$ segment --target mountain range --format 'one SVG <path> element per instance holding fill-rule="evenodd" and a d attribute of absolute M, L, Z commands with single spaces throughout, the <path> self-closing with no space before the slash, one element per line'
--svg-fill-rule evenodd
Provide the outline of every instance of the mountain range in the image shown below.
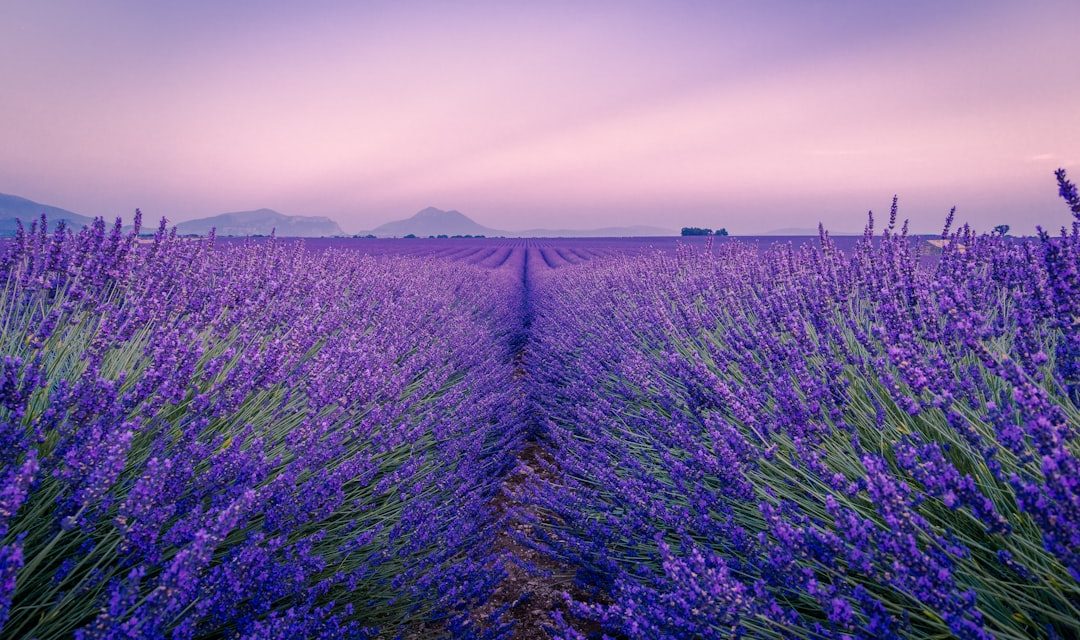
<path fill-rule="evenodd" d="M 539 228 L 515 231 L 494 229 L 477 223 L 467 216 L 456 210 L 443 210 L 433 207 L 428 207 L 408 218 L 389 222 L 372 229 L 369 233 L 381 237 L 399 237 L 411 234 L 420 237 L 435 235 L 475 235 L 511 237 L 609 237 L 632 236 L 666 236 L 675 235 L 674 230 L 642 225 L 598 228 L 590 229 L 555 229 Z"/>
<path fill-rule="evenodd" d="M 514 231 L 497 229 L 481 225 L 459 211 L 428 207 L 407 218 L 389 222 L 357 235 L 371 234 L 381 237 L 402 237 L 410 234 L 422 237 L 434 235 L 473 235 L 513 237 L 583 237 L 668 236 L 677 234 L 673 230 L 642 225 L 583 229 L 552 229 L 540 228 Z M 217 236 L 238 236 L 269 235 L 272 231 L 280 237 L 326 237 L 347 235 L 335 221 L 327 217 L 315 216 L 286 215 L 268 208 L 233 212 L 178 222 L 175 226 L 181 235 L 205 235 L 215 228 Z M 21 219 L 27 227 L 44 212 L 50 224 L 62 220 L 70 227 L 77 229 L 92 222 L 93 218 L 57 207 L 43 204 L 14 195 L 0 194 L 0 236 L 9 236 L 15 233 L 17 220 Z M 157 226 L 151 220 L 147 220 L 147 231 Z"/>
<path fill-rule="evenodd" d="M 455 210 L 446 211 L 432 207 L 427 207 L 408 218 L 385 223 L 373 229 L 370 233 L 377 236 L 401 236 L 412 234 L 419 236 L 438 235 L 442 234 L 451 235 L 483 235 L 487 236 L 504 235 L 506 233 L 479 224 L 460 212 Z"/>
<path fill-rule="evenodd" d="M 77 229 L 92 222 L 92 218 L 75 213 L 58 207 L 38 203 L 28 199 L 13 195 L 0 193 L 0 236 L 7 236 L 14 235 L 17 228 L 16 221 L 21 220 L 26 228 L 44 213 L 50 225 L 63 220 L 67 226 Z"/>
<path fill-rule="evenodd" d="M 328 217 L 287 215 L 266 208 L 250 211 L 233 212 L 176 223 L 178 233 L 190 235 L 206 235 L 214 228 L 218 236 L 237 236 L 268 235 L 273 232 L 282 237 L 314 237 L 346 235 L 336 222 Z M 76 230 L 91 223 L 94 218 L 10 194 L 0 194 L 0 236 L 10 236 L 16 233 L 16 221 L 21 220 L 26 228 L 44 213 L 50 226 L 59 220 Z M 151 231 L 157 224 L 151 224 L 143 230 Z M 144 223 L 153 223 L 144 219 Z"/>
<path fill-rule="evenodd" d="M 176 224 L 178 234 L 207 235 L 213 228 L 218 236 L 239 236 L 268 235 L 273 232 L 280 237 L 317 237 L 346 235 L 336 222 L 327 217 L 286 215 L 270 209 L 265 208 L 256 210 L 225 213 L 213 216 L 180 222 Z"/>

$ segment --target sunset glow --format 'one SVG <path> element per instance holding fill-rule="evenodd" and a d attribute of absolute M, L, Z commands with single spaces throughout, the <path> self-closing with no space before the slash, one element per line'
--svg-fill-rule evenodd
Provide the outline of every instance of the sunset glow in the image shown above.
<path fill-rule="evenodd" d="M 959 205 L 958 218 L 984 228 L 1006 221 L 1019 233 L 1063 225 L 1067 217 L 1054 200 L 1052 169 L 1080 165 L 1080 38 L 1074 37 L 1080 9 L 1076 2 L 952 3 L 777 2 L 557 4 L 542 8 L 495 4 L 239 3 L 48 2 L 16 2 L 0 10 L 0 190 L 89 214 L 126 215 L 135 208 L 175 220 L 261 206 L 297 214 L 332 216 L 348 231 L 366 229 L 430 205 L 461 210 L 483 224 L 503 228 L 704 224 L 750 233 L 824 223 L 838 230 L 860 229 L 867 209 L 884 210 L 895 192 L 916 230 L 937 230 L 950 205 Z"/>

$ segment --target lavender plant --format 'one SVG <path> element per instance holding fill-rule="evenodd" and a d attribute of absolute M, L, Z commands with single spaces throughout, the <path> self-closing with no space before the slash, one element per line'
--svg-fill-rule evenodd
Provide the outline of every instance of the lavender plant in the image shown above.
<path fill-rule="evenodd" d="M 367 637 L 424 624 L 460 635 L 478 632 L 466 613 L 501 575 L 489 549 L 497 519 L 488 506 L 521 435 L 509 350 L 521 288 L 511 275 L 446 261 L 366 256 L 341 250 L 311 251 L 281 241 L 216 246 L 214 239 L 180 240 L 162 226 L 150 241 L 99 221 L 76 234 L 59 226 L 49 234 L 44 219 L 0 248 L 0 323 L 0 627 L 5 638 Z"/>
<path fill-rule="evenodd" d="M 577 570 L 580 583 L 594 591 L 588 602 L 571 602 L 571 612 L 613 634 L 636 638 L 792 637 L 803 638 L 1059 638 L 1080 636 L 1080 401 L 1077 396 L 1080 324 L 1080 201 L 1063 171 L 1057 174 L 1061 192 L 1076 218 L 1070 230 L 1025 241 L 949 228 L 941 255 L 927 259 L 928 245 L 897 228 L 896 208 L 879 236 L 871 218 L 862 241 L 845 253 L 822 231 L 819 246 L 758 248 L 734 241 L 650 258 L 619 259 L 534 274 L 533 347 L 527 371 L 558 462 L 548 472 L 558 480 L 526 489 L 543 532 L 536 546 Z M 556 615 L 557 638 L 584 638 L 572 621 Z"/>
<path fill-rule="evenodd" d="M 524 437 L 546 436 L 555 462 L 522 487 L 514 517 L 530 521 L 536 547 L 576 573 L 586 597 L 552 620 L 556 637 L 579 638 L 585 628 L 633 638 L 1074 637 L 1080 634 L 1080 376 L 1080 198 L 1062 170 L 1058 187 L 1076 219 L 1071 228 L 1025 240 L 946 226 L 939 256 L 897 223 L 896 203 L 880 235 L 871 219 L 861 240 L 845 247 L 822 230 L 818 245 L 761 247 L 728 239 L 651 254 L 648 243 L 611 241 L 365 242 L 369 256 L 326 242 L 180 240 L 162 225 L 151 240 L 100 221 L 77 233 L 40 221 L 0 246 L 0 631 L 5 637 L 82 638 L 498 637 L 510 627 L 475 613 L 504 575 L 494 542 L 509 520 L 492 506 Z"/>

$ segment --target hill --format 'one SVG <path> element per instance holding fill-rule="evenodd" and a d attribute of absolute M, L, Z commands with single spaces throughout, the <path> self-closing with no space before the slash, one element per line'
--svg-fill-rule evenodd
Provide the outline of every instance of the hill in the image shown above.
<path fill-rule="evenodd" d="M 92 222 L 92 218 L 57 207 L 43 204 L 18 196 L 7 194 L 0 194 L 0 235 L 14 235 L 16 231 L 16 220 L 22 220 L 25 227 L 29 227 L 31 223 L 45 213 L 50 227 L 62 220 L 70 227 L 77 229 Z"/>
<path fill-rule="evenodd" d="M 451 235 L 484 235 L 488 236 L 505 235 L 505 233 L 479 224 L 460 212 L 455 210 L 446 211 L 433 207 L 427 207 L 408 218 L 386 223 L 375 228 L 372 233 L 378 236 L 401 236 L 412 234 L 423 237 L 442 234 Z"/>
<path fill-rule="evenodd" d="M 539 228 L 516 231 L 494 229 L 480 224 L 455 209 L 447 211 L 433 207 L 428 207 L 407 218 L 386 223 L 375 228 L 370 233 L 383 237 L 397 237 L 413 234 L 419 237 L 425 237 L 435 235 L 474 235 L 516 237 L 593 237 L 664 236 L 675 235 L 675 231 L 648 226 L 607 227 L 592 229 L 553 229 Z"/>
<path fill-rule="evenodd" d="M 342 235 L 345 234 L 335 221 L 327 217 L 286 215 L 270 209 L 264 208 L 257 210 L 225 213 L 213 216 L 184 221 L 176 224 L 178 233 L 183 234 L 206 235 L 214 228 L 218 236 L 237 236 L 268 235 L 273 231 L 280 237 L 316 237 Z"/>

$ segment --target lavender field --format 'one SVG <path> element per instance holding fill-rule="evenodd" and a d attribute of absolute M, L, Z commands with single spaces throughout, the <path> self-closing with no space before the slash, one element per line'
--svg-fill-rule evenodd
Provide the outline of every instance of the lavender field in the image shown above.
<path fill-rule="evenodd" d="M 1058 234 L 1019 240 L 946 227 L 941 248 L 908 234 L 895 212 L 856 238 L 749 239 L 421 239 L 399 240 L 181 239 L 163 226 L 151 239 L 99 221 L 78 231 L 36 222 L 0 248 L 3 369 L 0 385 L 0 626 L 4 638 L 367 638 L 382 637 L 729 638 L 1074 638 L 1080 629 L 1080 198 L 1062 172 L 1059 190 L 1076 221 Z"/>

